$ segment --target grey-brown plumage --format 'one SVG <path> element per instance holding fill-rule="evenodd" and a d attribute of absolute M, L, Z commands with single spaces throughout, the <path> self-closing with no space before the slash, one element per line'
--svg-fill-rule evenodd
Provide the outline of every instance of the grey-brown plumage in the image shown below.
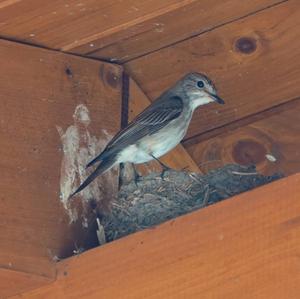
<path fill-rule="evenodd" d="M 131 162 L 137 164 L 146 162 L 162 156 L 176 146 L 183 138 L 186 132 L 195 109 L 200 106 L 212 102 L 224 104 L 223 100 L 217 96 L 216 90 L 212 82 L 205 75 L 198 73 L 190 73 L 177 82 L 174 86 L 165 92 L 156 100 L 135 118 L 126 128 L 117 133 L 113 139 L 109 142 L 104 151 L 87 164 L 87 168 L 99 162 L 95 170 L 79 187 L 72 195 L 78 193 L 94 180 L 97 176 L 103 173 L 109 169 L 114 165 L 120 163 Z"/>

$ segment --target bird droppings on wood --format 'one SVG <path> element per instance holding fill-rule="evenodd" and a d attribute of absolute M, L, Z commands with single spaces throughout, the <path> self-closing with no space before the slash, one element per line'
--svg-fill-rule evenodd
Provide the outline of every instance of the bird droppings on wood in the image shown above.
<path fill-rule="evenodd" d="M 104 228 L 106 241 L 109 242 L 140 230 L 152 227 L 168 220 L 215 203 L 272 181 L 281 178 L 282 174 L 275 174 L 271 176 L 264 176 L 256 172 L 255 166 L 228 165 L 212 171 L 205 175 L 174 170 L 166 171 L 163 180 L 159 173 L 152 173 L 143 177 L 137 182 L 132 181 L 121 187 L 117 199 L 113 201 L 110 214 L 102 215 L 101 222 Z"/>
<path fill-rule="evenodd" d="M 91 200 L 97 200 L 96 205 L 101 206 L 103 200 L 109 193 L 117 191 L 117 179 L 116 181 L 117 171 L 108 172 L 97 179 L 97 184 L 93 184 L 82 192 L 82 197 L 77 199 L 77 201 L 70 201 L 69 198 L 79 184 L 85 179 L 89 172 L 86 168 L 86 164 L 100 151 L 103 149 L 112 136 L 108 134 L 107 130 L 102 130 L 101 138 L 92 135 L 89 128 L 91 121 L 90 114 L 87 106 L 80 104 L 75 109 L 73 116 L 74 123 L 64 130 L 61 126 L 56 126 L 62 143 L 63 153 L 61 168 L 60 189 L 60 199 L 70 219 L 70 223 L 74 223 L 80 220 L 83 228 L 89 228 L 89 212 L 90 214 L 89 204 Z"/>
<path fill-rule="evenodd" d="M 266 154 L 265 156 L 267 160 L 273 163 L 277 161 L 276 157 L 274 155 L 270 154 Z"/>

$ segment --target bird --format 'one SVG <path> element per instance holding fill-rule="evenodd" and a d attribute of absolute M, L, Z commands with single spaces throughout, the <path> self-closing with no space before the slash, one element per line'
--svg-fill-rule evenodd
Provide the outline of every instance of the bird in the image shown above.
<path fill-rule="evenodd" d="M 196 72 L 192 72 L 187 74 L 179 80 L 170 88 L 164 92 L 144 110 L 138 115 L 123 129 L 116 134 L 106 146 L 102 152 L 86 165 L 87 168 L 97 163 L 99 163 L 95 169 L 83 182 L 70 197 L 74 196 L 85 188 L 98 176 L 107 171 L 115 165 L 122 163 L 130 162 L 134 164 L 138 164 L 156 160 L 164 167 L 167 167 L 158 159 L 178 145 L 185 135 L 189 126 L 194 110 L 199 107 L 213 102 L 224 105 L 225 101 L 218 96 L 216 88 L 213 83 L 206 75 Z"/>

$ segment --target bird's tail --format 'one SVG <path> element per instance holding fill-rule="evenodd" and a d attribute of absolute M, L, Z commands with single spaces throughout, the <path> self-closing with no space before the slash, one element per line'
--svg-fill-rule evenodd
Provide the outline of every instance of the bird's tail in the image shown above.
<path fill-rule="evenodd" d="M 95 163 L 102 160 L 103 159 L 101 155 L 102 155 L 102 153 L 88 163 L 86 166 L 86 168 L 90 167 L 91 166 Z"/>
<path fill-rule="evenodd" d="M 96 179 L 96 177 L 102 174 L 108 170 L 114 165 L 116 161 L 116 157 L 114 155 L 113 157 L 109 157 L 103 160 L 97 167 L 94 172 L 92 172 L 90 176 L 88 176 L 84 182 L 79 186 L 75 192 L 70 195 L 70 198 L 81 191 L 86 187 L 94 180 Z"/>

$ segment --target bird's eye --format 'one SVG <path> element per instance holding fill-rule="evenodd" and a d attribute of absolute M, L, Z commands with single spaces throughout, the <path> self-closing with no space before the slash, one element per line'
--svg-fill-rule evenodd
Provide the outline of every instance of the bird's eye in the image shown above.
<path fill-rule="evenodd" d="M 204 86 L 204 82 L 200 80 L 200 81 L 197 82 L 197 86 L 200 88 L 203 88 Z"/>

